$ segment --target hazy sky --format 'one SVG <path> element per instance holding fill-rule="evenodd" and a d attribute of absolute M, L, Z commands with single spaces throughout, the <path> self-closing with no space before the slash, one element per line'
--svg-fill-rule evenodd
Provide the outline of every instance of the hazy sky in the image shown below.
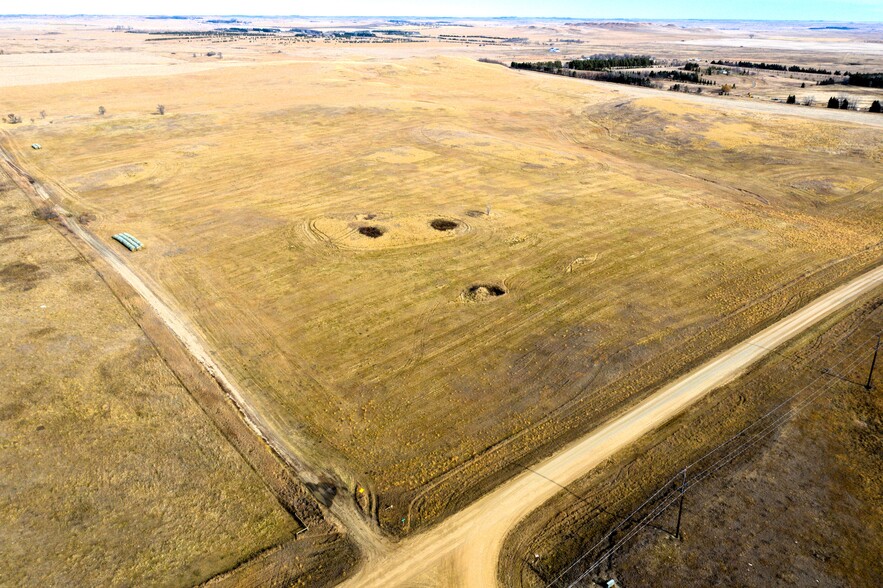
<path fill-rule="evenodd" d="M 338 0 L 308 1 L 292 0 L 126 0 L 114 2 L 103 0 L 0 0 L 0 13 L 57 14 L 170 14 L 178 15 L 223 14 L 275 15 L 444 16 L 529 16 L 603 18 L 680 18 L 840 20 L 883 21 L 883 0 L 607 0 L 380 0 L 372 1 Z"/>

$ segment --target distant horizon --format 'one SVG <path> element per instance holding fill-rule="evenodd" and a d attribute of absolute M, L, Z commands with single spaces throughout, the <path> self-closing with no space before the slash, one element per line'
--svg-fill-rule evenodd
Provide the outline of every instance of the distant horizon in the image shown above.
<path fill-rule="evenodd" d="M 883 24 L 883 18 L 876 20 L 803 18 L 717 18 L 683 17 L 677 18 L 643 17 L 539 16 L 522 16 L 514 15 L 484 16 L 444 15 L 372 14 L 281 14 L 210 13 L 175 14 L 157 13 L 136 14 L 132 13 L 0 13 L 0 18 L 33 17 L 58 17 L 62 18 L 85 17 L 126 17 L 177 20 L 218 17 L 267 19 L 276 18 L 321 19 L 402 19 L 425 20 L 451 19 L 464 20 L 550 20 L 597 22 L 621 21 L 628 22 L 779 22 L 857 24 Z"/>
<path fill-rule="evenodd" d="M 657 21 L 664 20 L 735 21 L 854 22 L 872 23 L 883 22 L 883 3 L 879 0 L 848 0 L 833 2 L 826 0 L 732 0 L 726 3 L 713 3 L 697 0 L 671 0 L 663 5 L 655 0 L 626 0 L 613 6 L 605 0 L 550 0 L 541 3 L 534 0 L 425 0 L 418 5 L 405 0 L 374 0 L 369 4 L 371 14 L 358 14 L 366 9 L 366 3 L 355 0 L 249 0 L 216 0 L 210 4 L 212 12 L 204 12 L 205 3 L 191 0 L 131 0 L 122 6 L 96 0 L 31 0 L 27 12 L 8 13 L 2 16 L 167 16 L 198 17 L 215 16 L 265 18 L 281 17 L 316 18 L 392 18 L 527 19 L 634 20 Z"/>

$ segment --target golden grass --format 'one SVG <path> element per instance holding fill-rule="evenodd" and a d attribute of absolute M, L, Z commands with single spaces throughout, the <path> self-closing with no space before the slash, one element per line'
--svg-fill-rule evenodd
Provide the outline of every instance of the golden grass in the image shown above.
<path fill-rule="evenodd" d="M 3 175 L 0 192 L 0 330 L 3 334 L 0 350 L 4 393 L 0 405 L 0 469 L 4 474 L 0 498 L 0 585 L 139 585 L 178 586 L 198 583 L 287 538 L 299 528 L 236 451 L 225 441 L 156 353 L 154 348 L 96 273 L 58 232 L 32 216 L 29 200 Z"/>
<path fill-rule="evenodd" d="M 650 385 L 878 258 L 883 212 L 875 182 L 880 176 L 880 138 L 862 129 L 677 105 L 669 97 L 635 102 L 571 80 L 526 74 L 461 59 L 437 58 L 391 63 L 312 63 L 265 65 L 167 78 L 120 80 L 46 87 L 40 96 L 55 121 L 13 131 L 19 147 L 39 140 L 43 151 L 22 153 L 27 167 L 69 189 L 68 206 L 98 215 L 92 229 L 103 238 L 125 229 L 147 244 L 130 262 L 161 285 L 217 350 L 218 357 L 276 429 L 350 484 L 358 482 L 379 496 L 383 524 L 398 529 L 409 499 L 434 480 L 514 435 L 523 434 L 524 444 L 453 483 L 424 514 L 428 521 L 450 505 L 449 498 L 525 453 L 601 418 L 620 403 L 634 400 Z M 839 194 L 794 183 L 820 175 L 852 178 L 859 188 Z M 480 303 L 460 304 L 463 289 L 483 283 L 502 283 L 509 293 Z M 369 220 L 388 229 L 381 239 L 362 237 L 354 230 Z M 463 227 L 447 234 L 431 229 L 432 218 L 457 219 Z M 6 93 L 13 110 L 33 101 L 29 89 Z M 575 401 L 580 410 L 554 422 L 546 417 Z M 158 102 L 167 105 L 167 116 L 148 115 Z M 111 115 L 88 115 L 101 102 Z"/>

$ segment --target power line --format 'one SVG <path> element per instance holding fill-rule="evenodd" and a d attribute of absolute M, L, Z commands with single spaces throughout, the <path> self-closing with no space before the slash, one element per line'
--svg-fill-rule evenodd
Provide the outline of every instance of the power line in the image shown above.
<path fill-rule="evenodd" d="M 646 506 L 655 499 L 665 490 L 670 490 L 672 484 L 678 477 L 682 477 L 682 484 L 678 494 L 656 506 L 619 540 L 607 550 L 584 572 L 573 582 L 567 585 L 571 588 L 596 569 L 603 561 L 611 556 L 626 542 L 664 512 L 670 506 L 680 500 L 682 505 L 684 494 L 698 483 L 706 479 L 741 455 L 784 424 L 788 419 L 797 414 L 832 387 L 835 382 L 832 381 L 802 400 L 797 406 L 793 406 L 771 422 L 764 425 L 760 432 L 753 432 L 749 438 L 732 448 L 721 457 L 697 474 L 687 483 L 686 474 L 687 469 L 693 469 L 701 462 L 741 437 L 747 432 L 757 426 L 818 382 L 827 373 L 823 372 L 807 384 L 731 437 L 704 454 L 666 481 L 647 499 L 612 529 L 605 534 L 598 542 L 571 563 L 550 582 L 546 584 L 546 588 L 556 585 L 563 577 L 630 521 Z M 846 370 L 855 366 L 862 358 L 855 355 L 853 361 L 840 368 Z M 875 361 L 879 343 L 879 332 L 864 341 L 859 346 L 863 346 L 877 336 L 878 342 L 875 351 Z"/>
<path fill-rule="evenodd" d="M 789 410 L 747 441 L 737 446 L 698 475 L 696 479 L 690 481 L 688 489 L 707 478 L 753 446 L 770 433 L 784 424 L 790 416 L 797 413 L 830 388 L 834 384 L 831 382 L 802 402 L 802 404 Z M 622 546 L 679 499 L 675 496 L 661 507 L 658 507 L 643 519 L 624 537 L 615 543 L 611 548 L 595 561 L 589 569 L 578 577 L 576 581 L 567 586 L 570 588 L 583 579 L 614 553 L 619 550 Z M 853 367 L 862 358 L 857 358 L 846 367 Z"/>

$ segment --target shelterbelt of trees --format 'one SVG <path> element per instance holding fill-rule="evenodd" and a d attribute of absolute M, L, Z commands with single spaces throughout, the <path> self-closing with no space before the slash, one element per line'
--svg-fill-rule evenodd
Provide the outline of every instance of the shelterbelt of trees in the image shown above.
<path fill-rule="evenodd" d="M 841 75 L 840 72 L 832 72 L 828 70 L 809 67 L 803 67 L 794 65 L 788 66 L 780 64 L 760 62 L 739 61 L 713 60 L 709 63 L 713 65 L 748 68 L 765 69 L 781 71 L 830 75 Z"/>
<path fill-rule="evenodd" d="M 847 71 L 843 72 L 839 70 L 833 71 L 817 68 L 792 65 L 788 66 L 780 64 L 760 62 L 741 61 L 711 60 L 712 65 L 746 68 L 765 69 L 779 71 L 839 76 L 845 76 L 845 80 L 836 80 L 832 78 L 818 82 L 822 85 L 841 83 L 860 87 L 883 88 L 883 73 L 851 73 Z"/>
<path fill-rule="evenodd" d="M 648 56 L 616 55 L 595 55 L 588 58 L 563 62 L 559 60 L 543 62 L 512 62 L 511 67 L 517 69 L 524 69 L 551 72 L 562 69 L 568 69 L 586 71 L 603 71 L 618 68 L 652 67 L 655 62 L 653 58 Z"/>
<path fill-rule="evenodd" d="M 660 81 L 670 80 L 710 86 L 715 84 L 712 80 L 703 78 L 694 68 L 686 68 L 682 70 L 648 71 L 641 72 L 623 71 L 612 71 L 610 67 L 601 67 L 602 62 L 611 63 L 623 63 L 627 62 L 632 64 L 624 67 L 645 67 L 647 63 L 652 64 L 653 60 L 647 57 L 579 60 L 564 62 L 559 60 L 543 62 L 512 62 L 511 67 L 515 69 L 521 69 L 596 80 L 614 83 L 661 88 Z M 582 67 L 574 67 L 575 64 Z"/>

